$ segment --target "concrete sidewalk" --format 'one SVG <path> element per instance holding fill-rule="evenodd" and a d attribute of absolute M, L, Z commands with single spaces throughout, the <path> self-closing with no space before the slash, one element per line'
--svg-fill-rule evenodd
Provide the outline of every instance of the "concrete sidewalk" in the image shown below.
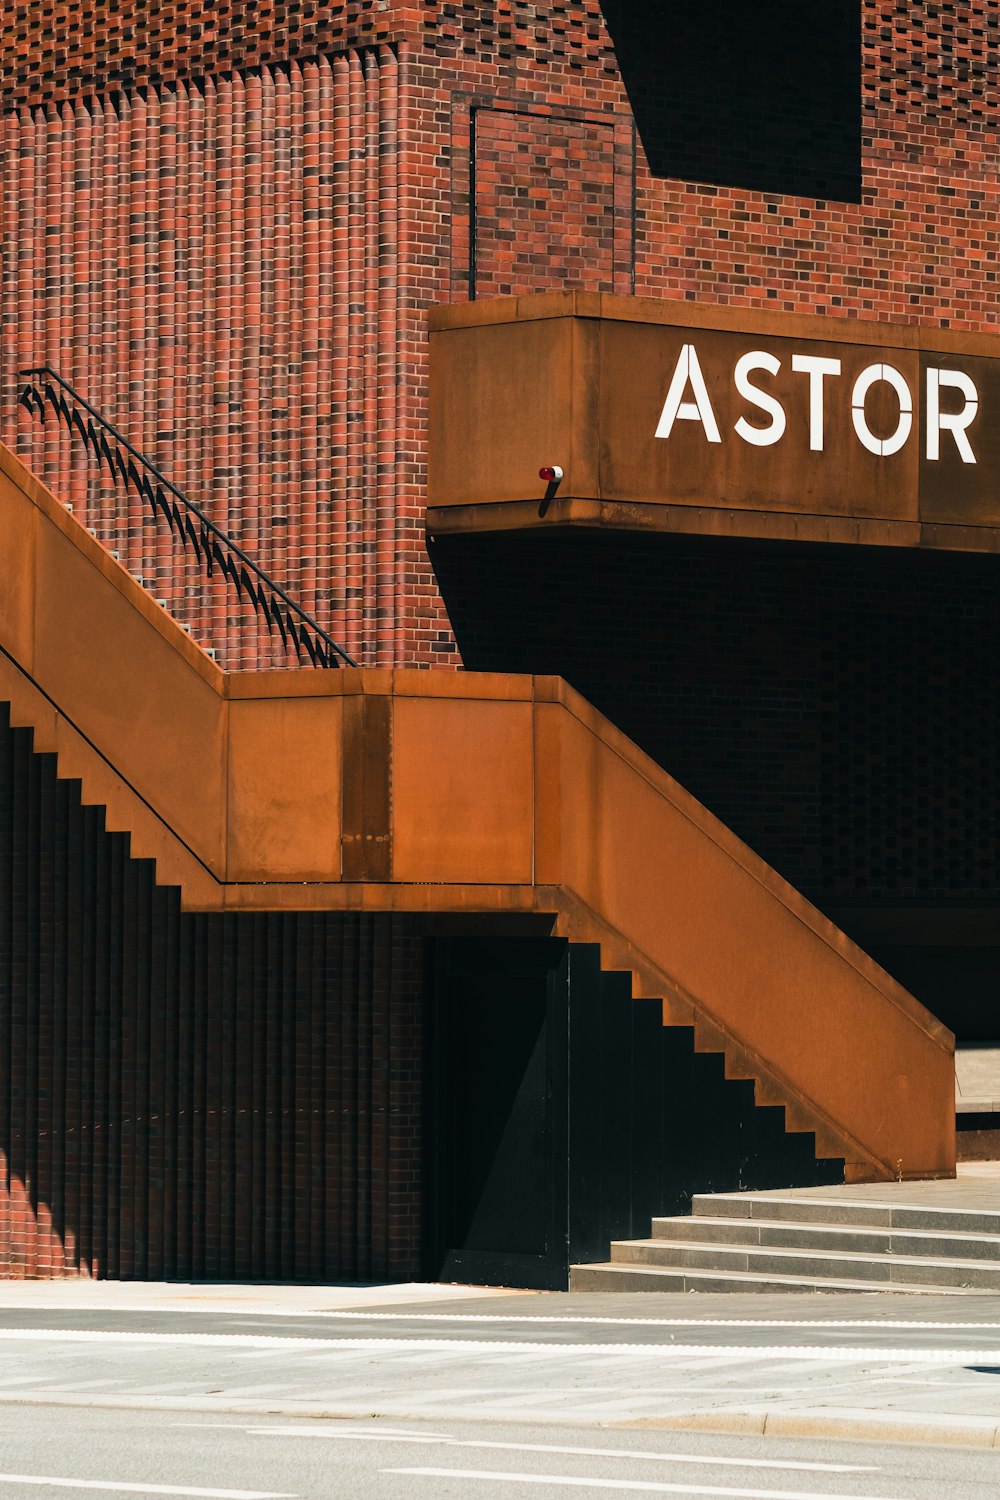
<path fill-rule="evenodd" d="M 941 1297 L 544 1294 L 433 1285 L 322 1287 L 94 1283 L 0 1283 L 0 1339 L 4 1348 L 0 1404 L 150 1408 L 295 1417 L 363 1419 L 377 1414 L 400 1420 L 541 1421 L 584 1426 L 653 1426 L 708 1431 L 1000 1447 L 1000 1296 Z"/>
<path fill-rule="evenodd" d="M 312 1286 L 244 1283 L 118 1282 L 67 1278 L 47 1281 L 0 1281 L 0 1317 L 4 1309 L 69 1309 L 101 1311 L 183 1311 L 207 1313 L 237 1312 L 253 1316 L 309 1316 L 370 1307 L 390 1308 L 395 1304 L 426 1304 L 428 1309 L 443 1308 L 455 1300 L 530 1297 L 536 1295 L 506 1288 L 497 1289 L 429 1283 L 355 1284 Z"/>

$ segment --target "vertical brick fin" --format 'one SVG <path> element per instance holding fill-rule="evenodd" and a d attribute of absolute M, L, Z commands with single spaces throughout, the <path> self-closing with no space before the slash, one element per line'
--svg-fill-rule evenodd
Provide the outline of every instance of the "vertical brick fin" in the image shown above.
<path fill-rule="evenodd" d="M 26 462 L 178 617 L 232 669 L 287 666 L 290 658 L 250 605 L 179 546 L 143 500 L 115 485 L 58 424 L 14 415 L 18 368 L 49 363 L 88 398 L 364 664 L 392 665 L 401 594 L 393 579 L 400 483 L 396 459 L 400 74 L 394 48 L 384 47 L 135 92 L 0 116 L 0 163 L 5 183 L 0 248 L 0 425 Z"/>
<path fill-rule="evenodd" d="M 391 808 L 391 725 L 392 699 L 387 695 L 357 695 L 344 698 L 343 735 L 343 838 L 342 874 L 345 881 L 387 881 L 392 879 Z"/>
<path fill-rule="evenodd" d="M 213 72 L 254 69 L 296 55 L 305 57 L 354 45 L 369 46 L 396 40 L 405 29 L 414 27 L 411 5 L 377 0 L 358 0 L 319 7 L 301 3 L 261 5 L 254 0 L 219 0 L 200 14 L 187 0 L 129 0 L 113 6 L 79 6 L 79 0 L 60 0 L 41 9 L 37 0 L 13 0 L 5 7 L 0 68 L 0 98 L 6 108 L 16 104 L 44 105 L 70 96 L 158 87 L 178 79 L 200 78 Z"/>
<path fill-rule="evenodd" d="M 395 588 L 397 485 L 397 445 L 399 433 L 397 403 L 399 319 L 397 301 L 400 278 L 398 220 L 400 200 L 400 99 L 399 62 L 393 49 L 382 48 L 379 60 L 379 116 L 381 131 L 378 146 L 378 282 L 376 374 L 377 448 L 375 474 L 377 517 L 374 591 L 375 609 L 374 629 L 376 665 L 392 665 L 395 660 L 396 616 L 402 601 Z"/>
<path fill-rule="evenodd" d="M 71 1276 L 142 1279 L 340 1280 L 358 1277 L 411 1278 L 419 1271 L 422 988 L 421 944 L 415 922 L 407 916 L 315 913 L 183 914 L 177 890 L 156 887 L 150 862 L 131 859 L 126 836 L 105 832 L 101 809 L 80 807 L 78 783 L 57 781 L 53 756 L 33 754 L 30 730 L 10 730 L 6 708 L 0 704 L 0 1277 Z"/>

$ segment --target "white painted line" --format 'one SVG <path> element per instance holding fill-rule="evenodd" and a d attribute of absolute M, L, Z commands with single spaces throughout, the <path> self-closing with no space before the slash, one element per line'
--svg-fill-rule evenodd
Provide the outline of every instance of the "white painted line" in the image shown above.
<path fill-rule="evenodd" d="M 518 1340 L 456 1340 L 452 1338 L 326 1338 L 255 1335 L 128 1332 L 46 1329 L 0 1329 L 2 1341 L 45 1342 L 253 1349 L 257 1347 L 317 1353 L 321 1349 L 332 1357 L 341 1352 L 374 1351 L 417 1353 L 435 1351 L 449 1354 L 488 1355 L 547 1354 L 553 1361 L 591 1356 L 631 1355 L 635 1361 L 695 1360 L 732 1361 L 818 1360 L 830 1363 L 871 1363 L 887 1365 L 996 1363 L 1000 1368 L 1000 1349 L 938 1348 L 914 1348 L 820 1345 L 719 1345 L 664 1343 L 618 1343 L 579 1344 Z"/>
<path fill-rule="evenodd" d="M 318 1319 L 336 1319 L 370 1321 L 420 1321 L 470 1323 L 531 1324 L 701 1328 L 801 1328 L 842 1330 L 867 1328 L 941 1331 L 971 1330 L 1000 1332 L 1000 1322 L 954 1322 L 911 1320 L 889 1320 L 884 1317 L 848 1320 L 817 1319 L 807 1320 L 748 1318 L 679 1318 L 575 1316 L 569 1315 L 429 1313 L 375 1312 L 347 1310 L 312 1313 L 291 1313 L 287 1316 L 312 1316 Z"/>
<path fill-rule="evenodd" d="M 526 1484 L 587 1488 L 633 1492 L 723 1497 L 729 1497 L 733 1500 L 845 1500 L 844 1494 L 832 1495 L 798 1491 L 772 1490 L 647 1481 L 606 1479 L 574 1476 L 413 1467 L 397 1469 L 382 1469 L 380 1473 L 416 1477 L 488 1481 L 496 1483 Z M 877 1496 L 852 1496 L 850 1500 L 880 1500 Z"/>
<path fill-rule="evenodd" d="M 0 1328 L 0 1339 L 4 1342 L 48 1342 L 92 1344 L 99 1343 L 135 1345 L 168 1345 L 247 1349 L 296 1349 L 317 1345 L 337 1347 L 342 1341 L 307 1336 L 295 1337 L 261 1334 L 222 1334 L 171 1332 L 25 1328 Z M 343 1345 L 348 1348 L 358 1341 L 344 1340 Z"/>
<path fill-rule="evenodd" d="M 773 1461 L 764 1459 L 732 1458 L 635 1450 L 471 1440 L 437 1435 L 388 1434 L 378 1431 L 356 1432 L 298 1427 L 248 1427 L 243 1430 L 250 1435 L 425 1445 L 486 1450 L 638 1460 L 660 1463 L 832 1473 L 871 1473 L 882 1472 L 878 1466 L 809 1462 Z"/>
<path fill-rule="evenodd" d="M 37 1475 L 0 1474 L 0 1484 L 27 1485 L 93 1490 L 111 1493 L 198 1497 L 203 1497 L 207 1500 L 299 1500 L 296 1495 L 288 1493 L 133 1483 L 121 1481 L 89 1480 Z"/>

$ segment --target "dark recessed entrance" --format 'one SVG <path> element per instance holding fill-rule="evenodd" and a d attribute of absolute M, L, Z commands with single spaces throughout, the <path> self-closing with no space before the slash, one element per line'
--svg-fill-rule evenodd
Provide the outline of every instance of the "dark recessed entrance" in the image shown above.
<path fill-rule="evenodd" d="M 429 1030 L 431 1117 L 429 1164 L 432 1193 L 427 1207 L 429 1271 L 437 1279 L 559 1288 L 565 1284 L 567 1259 L 566 1210 L 565 1030 L 568 995 L 567 945 L 543 939 L 500 942 L 461 940 L 435 943 Z"/>
<path fill-rule="evenodd" d="M 437 538 L 431 551 L 467 668 L 562 675 L 965 1040 L 1000 1037 L 1000 700 L 995 689 L 1000 647 L 1000 559 L 987 555 L 748 541 L 565 528 Z"/>
<path fill-rule="evenodd" d="M 429 964 L 426 1165 L 426 1274 L 434 1279 L 552 1289 L 565 1288 L 570 1264 L 607 1260 L 612 1240 L 648 1237 L 653 1216 L 688 1212 L 693 1192 L 822 1184 L 843 1180 L 842 1160 L 815 1161 L 813 1136 L 785 1134 L 782 1108 L 755 1108 L 752 1082 L 726 1080 L 721 1054 L 695 1054 L 690 1027 L 663 1027 L 660 1001 L 632 998 L 630 974 L 601 971 L 599 949 L 552 939 L 435 939 Z"/>

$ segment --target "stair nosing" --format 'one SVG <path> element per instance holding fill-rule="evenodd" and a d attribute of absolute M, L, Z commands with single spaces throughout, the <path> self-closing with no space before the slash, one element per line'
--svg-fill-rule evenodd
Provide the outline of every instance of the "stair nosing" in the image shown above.
<path fill-rule="evenodd" d="M 966 1240 L 972 1242 L 994 1243 L 999 1236 L 982 1231 L 911 1228 L 897 1225 L 868 1225 L 845 1223 L 820 1223 L 804 1220 L 750 1218 L 698 1215 L 675 1215 L 668 1217 L 658 1216 L 652 1220 L 653 1224 L 671 1224 L 680 1223 L 713 1226 L 751 1226 L 755 1229 L 773 1229 L 798 1233 L 877 1235 L 904 1234 L 929 1240 Z"/>
<path fill-rule="evenodd" d="M 946 1207 L 905 1202 L 893 1203 L 885 1199 L 875 1200 L 836 1198 L 803 1199 L 790 1194 L 786 1196 L 743 1194 L 696 1194 L 692 1200 L 692 1218 L 724 1217 L 734 1219 L 748 1216 L 700 1214 L 697 1206 L 699 1202 L 710 1201 L 743 1202 L 750 1206 L 759 1205 L 763 1206 L 792 1204 L 798 1207 L 814 1208 L 819 1212 L 827 1208 L 876 1210 L 881 1211 L 977 1217 L 995 1217 L 1000 1225 L 1000 1204 L 995 1208 Z"/>
<path fill-rule="evenodd" d="M 881 1263 L 887 1261 L 897 1264 L 950 1268 L 991 1270 L 1000 1275 L 1000 1260 L 982 1261 L 967 1259 L 947 1259 L 925 1256 L 902 1255 L 887 1251 L 861 1256 L 850 1250 L 816 1249 L 802 1247 L 736 1244 L 718 1241 L 654 1239 L 619 1240 L 611 1241 L 612 1251 L 617 1245 L 647 1246 L 662 1249 L 705 1250 L 717 1253 L 772 1255 L 779 1257 L 810 1258 L 821 1260 L 841 1260 L 858 1258 Z"/>
<path fill-rule="evenodd" d="M 805 1275 L 795 1276 L 780 1273 L 740 1271 L 699 1267 L 668 1267 L 616 1262 L 582 1263 L 572 1265 L 569 1271 L 595 1271 L 608 1272 L 614 1276 L 639 1273 L 651 1276 L 681 1276 L 687 1278 L 720 1278 L 736 1281 L 769 1282 L 778 1281 L 802 1285 L 812 1291 L 830 1292 L 842 1289 L 878 1293 L 929 1295 L 982 1295 L 983 1288 L 941 1287 L 932 1283 L 880 1282 L 867 1281 L 859 1278 L 816 1278 Z"/>

